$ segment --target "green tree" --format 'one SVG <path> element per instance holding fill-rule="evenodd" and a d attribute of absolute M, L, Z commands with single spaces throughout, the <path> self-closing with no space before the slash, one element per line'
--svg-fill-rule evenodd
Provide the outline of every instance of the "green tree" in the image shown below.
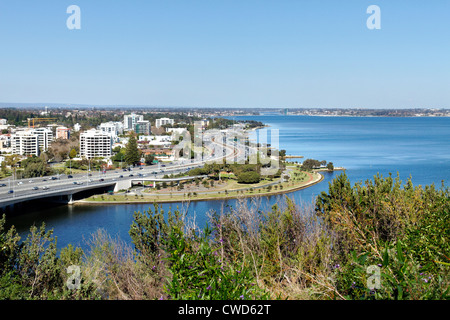
<path fill-rule="evenodd" d="M 48 165 L 46 161 L 43 159 L 39 157 L 34 156 L 26 159 L 21 162 L 21 168 L 24 168 L 23 173 L 23 178 L 28 178 L 39 177 L 47 175 L 49 173 L 48 169 Z"/>
<path fill-rule="evenodd" d="M 260 182 L 261 178 L 260 174 L 254 171 L 247 171 L 249 172 L 244 172 L 238 175 L 238 182 L 247 184 L 256 183 Z"/>
<path fill-rule="evenodd" d="M 145 164 L 148 165 L 152 165 L 155 158 L 153 155 L 148 154 L 148 155 L 145 156 Z"/>
<path fill-rule="evenodd" d="M 74 149 L 72 149 L 69 154 L 70 159 L 72 159 L 76 157 L 77 155 L 77 151 Z"/>
<path fill-rule="evenodd" d="M 327 169 L 330 171 L 333 171 L 334 169 L 334 167 L 333 162 L 329 162 L 327 165 Z"/>
<path fill-rule="evenodd" d="M 137 141 L 134 135 L 132 133 L 129 137 L 129 139 L 128 143 L 126 147 L 124 159 L 127 164 L 130 165 L 134 165 L 140 162 L 140 154 L 139 150 L 137 146 Z"/>

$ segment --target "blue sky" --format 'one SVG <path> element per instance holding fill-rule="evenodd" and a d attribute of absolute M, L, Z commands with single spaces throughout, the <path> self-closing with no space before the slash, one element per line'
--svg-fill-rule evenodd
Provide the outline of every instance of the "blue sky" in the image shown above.
<path fill-rule="evenodd" d="M 0 102 L 29 103 L 63 103 L 105 105 L 189 106 L 194 107 L 321 107 L 406 108 L 415 107 L 450 108 L 450 1 L 438 0 L 427 1 L 401 0 L 380 1 L 350 0 L 340 1 L 302 0 L 161 0 L 157 1 L 53 0 L 0 0 Z M 81 30 L 70 30 L 66 27 L 67 7 L 74 4 L 81 8 Z M 367 7 L 374 4 L 381 8 L 381 30 L 370 30 L 366 27 Z"/>

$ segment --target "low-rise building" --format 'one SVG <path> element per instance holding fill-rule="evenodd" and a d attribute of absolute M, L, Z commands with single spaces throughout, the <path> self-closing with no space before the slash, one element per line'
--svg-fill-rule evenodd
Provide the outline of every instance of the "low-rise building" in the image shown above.
<path fill-rule="evenodd" d="M 150 136 L 141 135 L 143 136 L 138 136 L 138 142 L 139 144 L 143 144 L 151 146 L 155 146 L 167 148 L 170 148 L 172 143 L 172 136 L 165 136 L 167 135 L 159 136 L 148 135 Z"/>
<path fill-rule="evenodd" d="M 169 118 L 159 118 L 161 119 L 156 119 L 155 127 L 160 128 L 161 126 L 168 125 L 172 125 L 174 124 L 174 120 Z"/>
<path fill-rule="evenodd" d="M 117 122 L 109 121 L 111 122 L 101 123 L 101 125 L 100 123 L 99 130 L 108 134 L 114 139 L 112 140 L 117 140 L 118 136 L 123 133 L 124 129 L 124 126 L 122 122 Z"/>

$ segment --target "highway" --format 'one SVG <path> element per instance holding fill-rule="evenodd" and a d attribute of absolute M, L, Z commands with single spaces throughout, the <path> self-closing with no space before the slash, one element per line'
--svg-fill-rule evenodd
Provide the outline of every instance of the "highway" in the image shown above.
<path fill-rule="evenodd" d="M 0 180 L 0 202 L 14 199 L 15 198 L 25 198 L 28 196 L 34 198 L 39 195 L 46 198 L 56 191 L 64 191 L 77 192 L 89 188 L 106 186 L 117 181 L 127 179 L 131 180 L 138 179 L 143 176 L 161 179 L 164 175 L 177 174 L 188 171 L 193 168 L 198 167 L 203 167 L 206 162 L 220 160 L 224 158 L 229 159 L 236 159 L 240 158 L 246 153 L 245 146 L 235 142 L 230 146 L 223 143 L 214 141 L 214 137 L 209 139 L 209 148 L 218 148 L 214 150 L 223 150 L 222 155 L 207 156 L 201 160 L 178 160 L 174 163 L 163 165 L 160 164 L 156 165 L 130 168 L 131 171 L 121 169 L 109 170 L 104 173 L 95 172 L 75 174 L 69 175 L 61 175 L 27 179 L 16 180 L 11 178 Z"/>

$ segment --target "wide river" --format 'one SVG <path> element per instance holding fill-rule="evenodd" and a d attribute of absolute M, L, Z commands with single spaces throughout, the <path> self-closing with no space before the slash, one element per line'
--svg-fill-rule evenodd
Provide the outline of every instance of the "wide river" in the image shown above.
<path fill-rule="evenodd" d="M 352 183 L 368 180 L 378 173 L 386 177 L 390 173 L 397 175 L 404 181 L 411 176 L 414 185 L 423 185 L 434 184 L 440 188 L 443 179 L 447 187 L 450 180 L 450 118 L 420 118 L 350 117 L 323 117 L 289 116 L 268 114 L 259 116 L 231 118 L 237 120 L 257 120 L 269 125 L 268 130 L 279 131 L 279 147 L 286 150 L 288 155 L 301 155 L 307 158 L 330 161 L 336 166 L 345 167 L 348 176 Z M 136 204 L 134 205 L 74 206 L 63 206 L 37 210 L 16 216 L 7 217 L 7 225 L 15 225 L 22 237 L 26 236 L 31 225 L 35 224 L 39 226 L 45 221 L 47 229 L 53 229 L 58 241 L 58 249 L 70 244 L 85 248 L 87 239 L 99 229 L 104 229 L 113 237 L 119 237 L 127 242 L 131 242 L 128 231 L 133 219 L 133 212 L 147 210 L 151 204 Z M 163 204 L 165 210 L 179 208 L 187 211 L 189 217 L 194 217 L 198 225 L 204 224 L 207 212 L 228 210 L 228 206 L 236 206 L 236 200 L 212 201 L 192 202 L 188 205 L 183 203 Z M 287 194 L 298 204 L 311 204 L 320 192 L 328 190 L 328 182 L 341 172 L 324 173 L 325 181 L 306 189 Z M 261 199 L 255 205 L 264 210 L 280 200 L 284 196 L 275 196 Z"/>

